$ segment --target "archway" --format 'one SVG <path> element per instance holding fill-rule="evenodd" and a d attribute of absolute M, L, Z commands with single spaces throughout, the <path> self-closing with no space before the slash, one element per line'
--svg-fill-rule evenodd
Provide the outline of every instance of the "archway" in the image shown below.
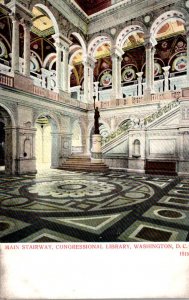
<path fill-rule="evenodd" d="M 82 141 L 82 137 L 81 128 L 78 122 L 75 122 L 73 126 L 72 135 L 72 153 L 81 153 L 83 152 Z"/>
<path fill-rule="evenodd" d="M 37 170 L 52 168 L 54 168 L 58 167 L 58 143 L 57 126 L 56 122 L 48 115 L 41 115 L 36 121 L 36 122 L 35 126 L 37 130 L 36 133 L 36 162 Z"/>
<path fill-rule="evenodd" d="M 5 141 L 5 125 L 4 123 L 0 121 L 0 170 L 4 170 L 5 166 L 5 151 L 4 147 Z"/>
<path fill-rule="evenodd" d="M 13 140 L 14 132 L 13 126 L 15 125 L 10 114 L 7 109 L 1 106 L 0 107 L 0 170 L 2 173 L 2 171 L 6 173 L 7 174 L 14 174 L 15 172 L 15 158 L 16 146 L 15 148 L 16 143 L 16 139 Z"/>
<path fill-rule="evenodd" d="M 59 30 L 57 22 L 55 17 L 48 7 L 42 4 L 37 4 L 32 7 L 33 21 L 33 25 L 31 29 L 31 40 L 30 47 L 31 51 L 30 64 L 30 73 L 35 85 L 52 90 L 54 90 L 56 86 L 56 48 L 54 44 L 53 37 L 54 34 L 58 34 Z"/>
<path fill-rule="evenodd" d="M 177 11 L 169 11 L 159 16 L 153 23 L 151 29 L 151 35 L 156 44 L 156 50 L 154 60 L 154 91 L 159 92 L 171 90 L 179 90 L 184 87 L 188 85 L 186 76 L 187 72 L 187 44 L 185 26 L 185 21 L 184 16 L 181 12 Z M 163 81 L 159 80 L 163 79 Z"/>

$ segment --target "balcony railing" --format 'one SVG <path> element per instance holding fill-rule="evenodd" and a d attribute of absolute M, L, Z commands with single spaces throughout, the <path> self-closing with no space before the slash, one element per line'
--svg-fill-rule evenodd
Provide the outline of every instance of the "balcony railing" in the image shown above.
<path fill-rule="evenodd" d="M 15 74 L 14 78 L 10 76 L 4 74 L 0 74 L 0 85 L 11 87 L 22 90 L 26 92 L 34 94 L 34 95 L 49 99 L 49 100 L 69 105 L 83 109 L 88 110 L 93 110 L 94 108 L 93 103 L 89 104 L 86 103 L 77 99 L 72 98 L 66 94 L 60 94 L 54 91 L 34 85 L 32 79 L 26 77 L 20 74 Z M 168 92 L 155 93 L 150 95 L 140 96 L 128 96 L 125 98 L 115 99 L 103 101 L 96 101 L 96 105 L 101 109 L 109 109 L 121 107 L 126 107 L 136 105 L 159 102 L 162 101 L 172 101 L 178 99 L 181 95 L 181 91 L 166 91 Z"/>
<path fill-rule="evenodd" d="M 69 95 L 62 95 L 54 91 L 49 90 L 38 86 L 33 85 L 33 81 L 31 79 L 19 74 L 15 74 L 15 78 L 8 76 L 4 74 L 0 74 L 0 85 L 8 86 L 13 88 L 22 90 L 22 91 L 34 94 L 34 95 L 49 99 L 49 100 L 65 104 L 87 110 L 88 109 L 88 105 L 76 99 L 72 99 Z"/>
<path fill-rule="evenodd" d="M 0 84 L 3 85 L 11 87 L 13 87 L 14 83 L 13 77 L 8 76 L 4 74 L 0 74 Z"/>

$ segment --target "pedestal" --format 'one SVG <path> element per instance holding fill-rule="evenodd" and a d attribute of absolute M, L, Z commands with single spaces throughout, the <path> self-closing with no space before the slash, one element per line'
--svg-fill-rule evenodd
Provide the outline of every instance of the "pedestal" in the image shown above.
<path fill-rule="evenodd" d="M 94 163 L 102 163 L 102 142 L 101 144 L 102 138 L 100 134 L 95 134 L 93 135 L 92 136 L 92 151 L 91 162 Z"/>

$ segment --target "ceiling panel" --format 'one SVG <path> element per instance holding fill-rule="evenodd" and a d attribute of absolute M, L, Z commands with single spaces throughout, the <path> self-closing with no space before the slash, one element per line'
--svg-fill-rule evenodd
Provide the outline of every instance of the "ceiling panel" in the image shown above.
<path fill-rule="evenodd" d="M 81 8 L 86 14 L 90 15 L 100 11 L 111 6 L 111 0 L 75 0 L 75 1 Z"/>

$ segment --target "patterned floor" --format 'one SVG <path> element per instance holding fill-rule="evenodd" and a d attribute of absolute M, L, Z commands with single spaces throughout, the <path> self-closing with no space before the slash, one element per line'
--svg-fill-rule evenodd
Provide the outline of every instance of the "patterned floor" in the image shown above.
<path fill-rule="evenodd" d="M 1 175 L 0 180 L 0 242 L 85 242 L 123 242 L 142 241 L 189 241 L 189 179 L 180 179 L 176 177 L 154 177 L 146 175 L 129 175 L 124 172 L 112 172 L 107 175 L 100 173 L 72 172 L 57 170 L 43 171 L 36 176 L 8 177 Z"/>

